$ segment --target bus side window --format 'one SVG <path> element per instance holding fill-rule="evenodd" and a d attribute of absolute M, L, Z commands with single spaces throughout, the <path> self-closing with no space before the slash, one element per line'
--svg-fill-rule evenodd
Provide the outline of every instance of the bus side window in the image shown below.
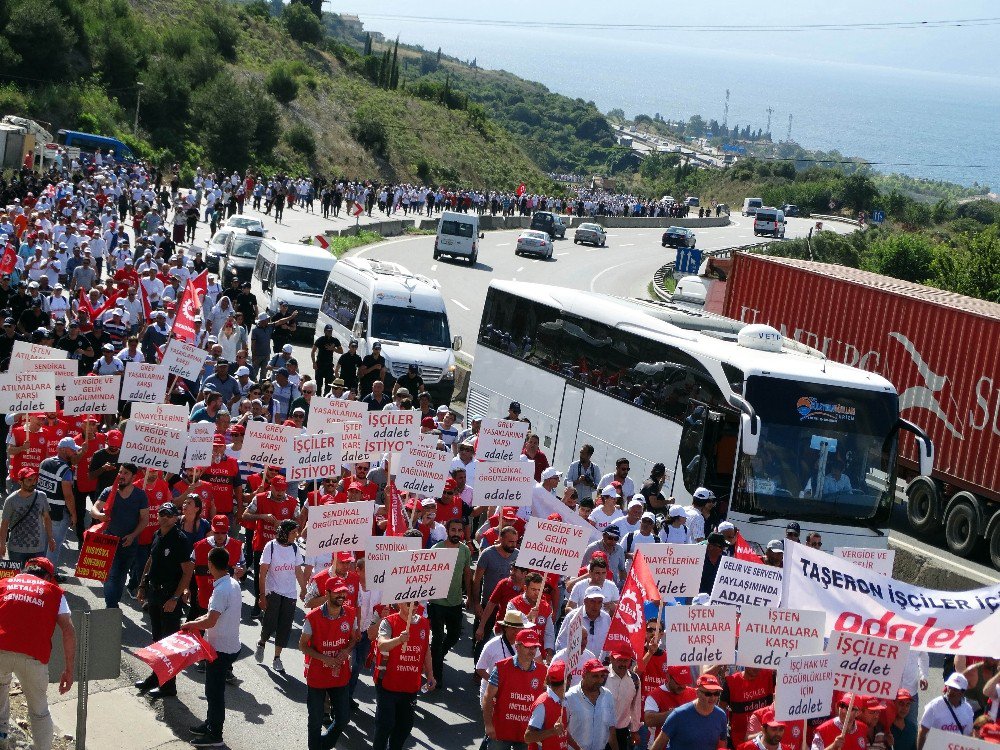
<path fill-rule="evenodd" d="M 357 324 L 355 328 L 356 335 L 360 338 L 367 336 L 368 329 L 369 307 L 367 302 L 363 301 L 361 304 L 360 315 L 359 313 Z"/>

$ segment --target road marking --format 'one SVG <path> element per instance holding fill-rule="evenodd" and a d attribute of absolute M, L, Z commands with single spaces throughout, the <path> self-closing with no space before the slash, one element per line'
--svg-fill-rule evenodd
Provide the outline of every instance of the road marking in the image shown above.
<path fill-rule="evenodd" d="M 624 243 L 619 247 L 626 247 L 633 246 L 637 243 Z"/>
<path fill-rule="evenodd" d="M 515 273 L 519 273 L 524 270 L 524 266 L 522 266 L 517 269 L 516 269 Z"/>
<path fill-rule="evenodd" d="M 494 246 L 499 247 L 504 247 L 509 246 L 512 244 L 510 243 L 498 243 L 498 244 Z"/>
<path fill-rule="evenodd" d="M 569 252 L 561 252 L 563 253 L 558 253 L 555 255 L 560 256 L 564 256 L 569 255 Z"/>
<path fill-rule="evenodd" d="M 355 254 L 354 257 L 360 257 L 373 250 L 391 245 L 423 239 L 426 237 L 419 235 L 418 236 L 408 237 L 400 239 L 377 243 L 372 245 L 366 246 Z"/>
<path fill-rule="evenodd" d="M 457 300 L 451 297 L 451 301 L 456 305 L 467 312 L 471 309 Z"/>
<path fill-rule="evenodd" d="M 597 248 L 585 248 L 584 251 L 588 253 L 592 252 Z"/>
<path fill-rule="evenodd" d="M 592 278 L 589 287 L 590 291 L 594 292 L 596 283 L 599 278 L 606 273 L 628 264 L 636 262 L 636 258 L 607 268 L 601 271 Z"/>
<path fill-rule="evenodd" d="M 889 539 L 893 546 L 897 546 L 905 548 L 919 555 L 929 556 L 941 561 L 947 570 L 951 568 L 960 570 L 966 573 L 971 577 L 983 583 L 992 585 L 997 583 L 997 578 L 992 578 L 981 572 L 955 562 L 954 558 L 945 558 L 944 556 L 937 554 L 931 549 L 920 547 L 901 541 L 896 536 Z"/>
<path fill-rule="evenodd" d="M 434 264 L 430 266 L 430 270 L 433 272 L 437 270 L 438 267 L 437 264 Z"/>
<path fill-rule="evenodd" d="M 534 264 L 535 264 L 539 263 L 541 259 L 540 258 L 537 258 L 530 261 Z"/>

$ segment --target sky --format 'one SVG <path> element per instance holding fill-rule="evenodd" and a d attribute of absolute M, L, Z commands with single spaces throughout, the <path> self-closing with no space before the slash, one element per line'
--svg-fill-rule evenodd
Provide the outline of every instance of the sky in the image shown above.
<path fill-rule="evenodd" d="M 827 31 L 713 30 L 547 29 L 544 33 L 570 35 L 584 44 L 599 44 L 610 36 L 647 43 L 739 53 L 748 57 L 773 57 L 984 77 L 1000 82 L 1000 65 L 996 52 L 1000 38 L 1000 4 L 994 0 L 953 0 L 948 4 L 926 0 L 802 0 L 755 4 L 740 0 L 714 0 L 710 3 L 665 4 L 662 0 L 630 0 L 624 13 L 622 4 L 603 0 L 575 0 L 571 2 L 538 2 L 534 0 L 505 0 L 501 3 L 469 2 L 465 0 L 436 0 L 420 3 L 386 0 L 375 4 L 358 0 L 333 0 L 324 5 L 327 11 L 358 14 L 368 27 L 392 37 L 400 32 L 401 40 L 448 51 L 449 41 L 460 37 L 464 41 L 501 34 L 525 39 L 525 55 L 541 36 L 535 31 L 479 26 L 397 20 L 383 16 L 421 16 L 435 18 L 485 18 L 516 22 L 521 21 L 608 23 L 645 23 L 658 25 L 797 26 L 816 24 L 871 23 L 997 18 L 999 25 L 932 28 Z M 489 59 L 479 61 L 489 67 Z"/>

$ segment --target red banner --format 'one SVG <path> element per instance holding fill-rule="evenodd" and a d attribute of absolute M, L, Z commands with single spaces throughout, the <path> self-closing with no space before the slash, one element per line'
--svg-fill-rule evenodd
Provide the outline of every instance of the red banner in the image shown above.
<path fill-rule="evenodd" d="M 758 563 L 762 561 L 761 556 L 756 553 L 751 545 L 743 537 L 737 530 L 735 544 L 734 557 L 740 560 Z"/>
<path fill-rule="evenodd" d="M 388 486 L 389 500 L 387 511 L 387 517 L 386 536 L 402 536 L 407 529 L 407 521 L 404 512 L 402 500 L 400 493 L 395 486 L 394 482 L 390 481 Z"/>
<path fill-rule="evenodd" d="M 152 309 L 145 286 L 144 286 L 140 280 L 139 287 L 139 292 L 142 304 L 144 319 L 142 322 L 149 322 L 152 318 Z M 130 321 L 130 324 L 135 323 L 135 321 Z"/>
<path fill-rule="evenodd" d="M 520 197 L 524 195 L 526 191 L 526 185 L 522 181 L 516 190 L 516 197 Z"/>
<path fill-rule="evenodd" d="M 207 290 L 207 269 L 196 277 L 189 279 L 182 296 L 180 304 L 177 309 L 172 331 L 174 337 L 186 343 L 194 343 L 196 336 L 194 328 L 194 317 L 200 314 L 204 297 Z"/>
<path fill-rule="evenodd" d="M 135 652 L 135 655 L 151 667 L 161 685 L 168 681 L 188 667 L 202 660 L 213 661 L 218 657 L 213 647 L 199 635 L 187 632 L 178 632 Z"/>
<path fill-rule="evenodd" d="M 84 535 L 83 545 L 80 551 L 75 572 L 76 578 L 85 578 L 103 582 L 107 580 L 119 541 L 118 537 L 102 533 L 90 533 Z"/>
<path fill-rule="evenodd" d="M 621 591 L 621 596 L 604 645 L 604 650 L 610 652 L 629 647 L 636 656 L 641 656 L 645 647 L 645 627 L 644 604 L 648 601 L 660 602 L 659 590 L 640 549 L 636 551 L 633 563 Z"/>
<path fill-rule="evenodd" d="M 0 273 L 5 274 L 11 274 L 15 268 L 17 260 L 17 252 L 12 243 L 7 243 L 0 259 Z"/>

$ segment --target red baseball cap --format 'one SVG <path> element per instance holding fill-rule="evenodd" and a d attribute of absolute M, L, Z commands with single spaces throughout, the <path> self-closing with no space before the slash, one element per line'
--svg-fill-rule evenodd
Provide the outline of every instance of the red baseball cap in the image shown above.
<path fill-rule="evenodd" d="M 690 667 L 680 666 L 672 666 L 667 669 L 668 676 L 674 680 L 678 684 L 682 686 L 690 686 L 692 683 L 692 675 Z"/>
<path fill-rule="evenodd" d="M 772 718 L 771 720 L 764 722 L 764 725 L 768 727 L 775 728 L 784 727 L 785 725 L 784 723 L 776 720 Z"/>
<path fill-rule="evenodd" d="M 541 646 L 537 634 L 533 628 L 528 628 L 519 632 L 515 640 L 516 643 L 529 648 L 536 648 Z"/>
<path fill-rule="evenodd" d="M 453 491 L 457 488 L 457 483 L 454 479 L 448 478 L 444 485 L 444 491 Z"/>
<path fill-rule="evenodd" d="M 53 563 L 46 558 L 40 556 L 29 559 L 25 562 L 24 567 L 35 566 L 43 568 L 49 576 L 55 577 L 55 569 Z"/>
<path fill-rule="evenodd" d="M 556 513 L 552 513 L 548 516 L 547 520 L 554 521 L 562 521 L 562 517 L 560 514 Z"/>
<path fill-rule="evenodd" d="M 567 666 L 563 660 L 555 660 L 550 665 L 547 672 L 547 678 L 549 682 L 554 683 L 564 682 L 566 674 Z"/>
<path fill-rule="evenodd" d="M 224 436 L 220 433 L 216 433 L 213 438 L 213 446 L 226 446 L 226 441 Z"/>
<path fill-rule="evenodd" d="M 838 703 L 838 706 L 849 707 L 853 702 L 856 707 L 860 708 L 859 702 L 861 697 L 856 697 L 851 693 L 844 693 L 841 697 Z"/>
<path fill-rule="evenodd" d="M 626 646 L 623 646 L 609 653 L 613 659 L 625 658 L 628 659 L 635 659 L 635 655 L 632 649 Z"/>
<path fill-rule="evenodd" d="M 433 418 L 429 417 L 426 417 L 421 420 L 421 428 L 432 429 L 436 429 L 436 424 Z"/>
<path fill-rule="evenodd" d="M 245 435 L 245 427 L 242 425 L 235 425 L 230 429 L 230 433 L 234 436 L 239 435 Z"/>
<path fill-rule="evenodd" d="M 914 697 L 912 693 L 906 689 L 900 688 L 897 692 L 895 700 L 900 701 L 912 701 Z"/>
<path fill-rule="evenodd" d="M 709 674 L 703 674 L 698 679 L 696 685 L 699 688 L 715 690 L 721 690 L 722 688 L 716 676 Z"/>
<path fill-rule="evenodd" d="M 350 593 L 349 588 L 345 585 L 341 579 L 331 577 L 326 582 L 324 586 L 324 592 L 337 594 L 338 593 L 342 593 L 346 595 Z"/>
<path fill-rule="evenodd" d="M 230 526 L 229 518 L 225 515 L 220 514 L 213 517 L 211 523 L 212 530 L 216 533 L 228 533 Z"/>
<path fill-rule="evenodd" d="M 878 711 L 884 710 L 888 707 L 878 699 L 873 696 L 859 696 L 856 700 L 856 705 L 865 710 Z"/>
<path fill-rule="evenodd" d="M 336 554 L 336 560 L 339 562 L 351 562 L 355 559 L 354 555 L 350 552 L 341 551 Z"/>
<path fill-rule="evenodd" d="M 38 470 L 33 468 L 28 467 L 24 467 L 18 471 L 16 479 L 23 480 L 38 476 Z"/>
<path fill-rule="evenodd" d="M 283 489 L 287 488 L 288 483 L 285 477 L 281 475 L 277 475 L 270 480 L 271 486 L 276 489 Z"/>
<path fill-rule="evenodd" d="M 610 671 L 599 659 L 593 658 L 586 661 L 583 665 L 582 670 L 583 674 L 606 673 Z"/>
<path fill-rule="evenodd" d="M 112 430 L 107 433 L 107 444 L 112 447 L 121 447 L 123 442 L 123 433 L 119 430 Z"/>
<path fill-rule="evenodd" d="M 980 739 L 993 744 L 1000 744 L 1000 724 L 991 722 L 985 724 L 980 728 L 979 733 Z"/>

